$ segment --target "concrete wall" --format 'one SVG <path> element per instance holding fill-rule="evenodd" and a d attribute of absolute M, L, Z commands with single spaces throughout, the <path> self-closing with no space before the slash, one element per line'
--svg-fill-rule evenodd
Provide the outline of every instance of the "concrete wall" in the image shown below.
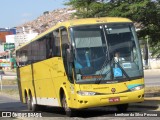
<path fill-rule="evenodd" d="M 160 69 L 160 60 L 150 60 L 150 65 L 151 69 Z"/>

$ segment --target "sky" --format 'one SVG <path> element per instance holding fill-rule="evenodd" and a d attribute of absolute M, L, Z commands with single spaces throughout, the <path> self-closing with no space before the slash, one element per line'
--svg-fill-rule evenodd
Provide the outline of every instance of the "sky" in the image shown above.
<path fill-rule="evenodd" d="M 63 4 L 68 0 L 1 0 L 0 3 L 0 28 L 10 28 L 15 27 L 19 25 L 21 25 L 26 22 L 34 20 L 43 14 L 43 12 L 48 11 L 52 11 L 59 8 L 63 8 L 68 7 Z"/>

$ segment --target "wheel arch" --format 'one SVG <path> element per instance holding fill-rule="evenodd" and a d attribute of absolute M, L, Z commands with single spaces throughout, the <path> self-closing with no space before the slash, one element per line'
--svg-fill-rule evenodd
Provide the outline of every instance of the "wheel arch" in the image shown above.
<path fill-rule="evenodd" d="M 25 100 L 24 98 L 24 103 L 27 103 L 27 99 L 31 99 L 32 95 L 31 90 L 30 89 L 26 90 L 28 89 L 24 89 L 24 96 Z"/>
<path fill-rule="evenodd" d="M 60 104 L 61 108 L 62 106 L 62 99 L 64 94 L 66 97 L 66 99 L 69 106 L 68 98 L 69 98 L 66 90 L 65 87 L 61 87 L 59 91 Z"/>
<path fill-rule="evenodd" d="M 60 104 L 61 108 L 62 106 L 62 100 L 63 96 L 65 93 L 63 88 L 61 87 L 59 91 Z"/>
<path fill-rule="evenodd" d="M 32 93 L 30 89 L 28 90 L 28 94 L 31 100 L 32 94 Z"/>
<path fill-rule="evenodd" d="M 27 103 L 28 94 L 27 89 L 24 89 L 24 103 Z"/>

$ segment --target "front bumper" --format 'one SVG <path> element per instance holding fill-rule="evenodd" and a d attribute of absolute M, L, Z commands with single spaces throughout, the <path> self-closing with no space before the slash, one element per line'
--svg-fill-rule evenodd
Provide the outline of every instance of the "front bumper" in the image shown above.
<path fill-rule="evenodd" d="M 102 106 L 115 105 L 128 103 L 143 102 L 144 100 L 144 89 L 141 89 L 141 90 L 130 92 L 121 93 L 115 94 L 100 95 L 88 96 L 83 96 L 77 95 L 77 99 L 74 100 L 74 104 L 71 104 L 75 106 L 70 106 L 71 108 L 80 109 L 84 108 L 97 107 Z"/>

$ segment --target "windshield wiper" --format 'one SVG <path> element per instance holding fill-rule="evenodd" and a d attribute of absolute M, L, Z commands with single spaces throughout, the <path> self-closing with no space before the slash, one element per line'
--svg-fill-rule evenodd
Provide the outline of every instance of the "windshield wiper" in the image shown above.
<path fill-rule="evenodd" d="M 99 78 L 96 79 L 95 84 L 100 84 L 103 79 L 104 81 L 104 79 L 108 74 L 109 72 L 110 74 L 110 70 L 109 70 L 105 73 L 104 74 L 105 76 L 101 78 L 97 79 Z M 101 73 L 100 75 L 102 75 Z"/>
<path fill-rule="evenodd" d="M 104 70 L 105 70 L 106 65 L 110 62 L 107 57 L 106 55 L 106 57 L 107 59 L 105 61 L 100 70 L 100 75 L 99 73 L 100 77 L 102 75 Z M 95 84 L 99 84 L 103 79 L 103 76 L 102 78 L 98 78 L 95 80 Z M 104 77 L 105 79 L 106 75 L 109 75 L 107 74 L 111 71 L 109 70 L 105 73 L 105 77 Z"/>
<path fill-rule="evenodd" d="M 122 71 L 122 72 L 126 77 L 126 79 L 127 77 L 130 82 L 131 79 L 126 72 L 121 66 L 118 61 L 117 63 L 114 59 L 114 63 L 118 65 L 118 66 Z"/>
<path fill-rule="evenodd" d="M 131 80 L 131 79 L 126 72 L 121 66 L 118 61 L 117 63 L 115 60 L 110 60 L 113 61 L 113 64 L 117 64 L 120 69 L 121 69 L 123 74 L 124 74 L 129 81 Z M 102 67 L 99 75 L 103 75 L 102 74 L 106 66 L 110 61 L 108 60 L 106 60 Z M 99 79 L 98 78 L 96 79 L 95 84 L 100 84 L 101 81 L 104 80 L 103 77 Z M 111 70 L 109 70 L 105 73 L 105 77 L 104 78 L 108 75 L 109 72 L 111 72 Z M 113 69 L 113 67 L 110 68 Z M 112 74 L 113 74 L 113 73 L 112 72 Z M 114 79 L 114 78 L 113 77 L 113 79 Z"/>

